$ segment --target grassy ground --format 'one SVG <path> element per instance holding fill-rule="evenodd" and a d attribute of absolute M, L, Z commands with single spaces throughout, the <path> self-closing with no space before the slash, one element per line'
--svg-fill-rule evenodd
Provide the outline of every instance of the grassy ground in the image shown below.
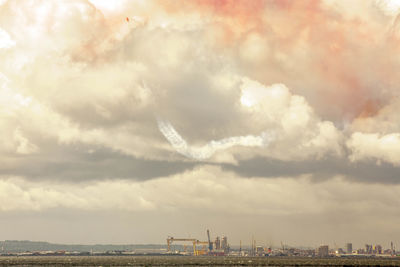
<path fill-rule="evenodd" d="M 362 258 L 358 259 L 342 258 L 315 259 L 307 258 L 259 258 L 237 257 L 200 257 L 166 256 L 75 256 L 29 256 L 25 257 L 0 257 L 0 266 L 400 266 L 400 259 L 392 259 Z"/>

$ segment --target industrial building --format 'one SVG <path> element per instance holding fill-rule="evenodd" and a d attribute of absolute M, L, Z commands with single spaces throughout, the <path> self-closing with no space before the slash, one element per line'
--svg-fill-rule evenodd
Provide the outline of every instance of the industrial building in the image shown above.
<path fill-rule="evenodd" d="M 201 241 L 196 238 L 183 238 L 167 237 L 167 253 L 172 254 L 191 255 L 198 256 L 202 255 L 215 256 L 236 256 L 263 257 L 286 256 L 291 257 L 295 256 L 300 257 L 353 257 L 392 257 L 396 256 L 395 247 L 392 241 L 389 246 L 391 247 L 384 250 L 382 246 L 378 244 L 365 244 L 365 247 L 353 250 L 353 243 L 346 243 L 344 248 L 340 248 L 334 243 L 335 249 L 329 250 L 329 245 L 321 245 L 315 249 L 311 248 L 297 248 L 288 246 L 281 242 L 281 247 L 263 246 L 256 244 L 256 240 L 252 237 L 250 246 L 242 247 L 242 242 L 240 239 L 240 246 L 234 246 L 231 251 L 227 236 L 215 236 L 212 240 L 211 238 L 209 229 L 206 232 L 207 241 Z M 177 247 L 173 247 L 171 246 L 176 243 L 182 243 Z"/>
<path fill-rule="evenodd" d="M 329 255 L 329 246 L 327 245 L 323 245 L 319 247 L 318 246 L 317 252 L 318 253 L 316 253 L 318 257 L 328 257 Z"/>

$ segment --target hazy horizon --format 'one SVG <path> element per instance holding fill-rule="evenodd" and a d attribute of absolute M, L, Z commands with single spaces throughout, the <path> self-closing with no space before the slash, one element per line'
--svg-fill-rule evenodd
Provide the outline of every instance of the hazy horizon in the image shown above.
<path fill-rule="evenodd" d="M 109 244 L 164 244 L 167 236 L 207 239 L 206 230 L 210 229 L 212 237 L 226 235 L 230 244 L 249 244 L 252 236 L 262 245 L 318 246 L 324 244 L 343 246 L 350 241 L 355 248 L 368 244 L 380 244 L 386 248 L 393 242 L 400 247 L 400 115 L 400 2 L 395 0 L 252 0 L 117 0 L 74 0 L 56 1 L 34 0 L 0 0 L 0 240 L 38 240 L 56 243 Z"/>
<path fill-rule="evenodd" d="M 59 246 L 72 246 L 93 247 L 97 246 L 101 247 L 114 246 L 116 247 L 121 246 L 139 246 L 137 247 L 143 246 L 147 248 L 151 249 L 151 246 L 162 246 L 163 248 L 167 248 L 167 242 L 161 243 L 70 243 L 50 242 L 43 240 L 0 240 L 0 244 L 4 244 L 4 245 L 8 242 L 16 247 L 17 243 L 21 243 L 23 247 L 29 246 L 31 242 L 33 247 L 38 243 L 45 243 L 50 245 Z M 255 241 L 257 246 L 262 246 L 266 248 L 278 249 L 282 249 L 282 245 L 286 249 L 294 248 L 301 249 L 318 249 L 318 247 L 328 245 L 329 249 L 332 250 L 340 248 L 345 249 L 347 243 L 351 243 L 353 250 L 361 249 L 365 249 L 365 245 L 382 245 L 383 250 L 390 249 L 392 243 L 384 244 L 380 244 L 372 242 L 357 246 L 350 242 L 343 244 L 336 244 L 336 242 L 328 243 L 322 243 L 315 246 L 296 245 L 288 244 L 283 242 L 278 244 L 274 244 L 270 242 L 259 242 L 263 240 L 256 240 L 254 237 L 253 241 Z M 230 248 L 230 249 L 237 250 L 241 248 L 244 250 L 251 249 L 251 238 L 248 240 L 241 240 L 242 244 L 234 244 L 228 243 Z M 185 242 L 174 242 L 172 245 L 176 247 L 184 247 L 184 245 L 192 244 L 189 240 Z M 397 244 L 393 243 L 396 252 L 396 245 Z M 207 241 L 200 238 L 199 242 L 200 241 Z M 8 251 L 5 247 L 3 251 Z M 135 248 L 138 249 L 146 249 L 144 248 Z M 180 238 L 186 238 L 181 236 Z M 130 248 L 125 248 L 128 250 Z"/>

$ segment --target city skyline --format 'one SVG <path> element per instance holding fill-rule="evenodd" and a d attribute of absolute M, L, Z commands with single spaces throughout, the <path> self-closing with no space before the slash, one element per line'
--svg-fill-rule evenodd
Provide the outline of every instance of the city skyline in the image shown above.
<path fill-rule="evenodd" d="M 187 0 L 74 0 L 56 1 L 34 0 L 0 0 L 0 240 L 29 240 L 62 243 L 165 244 L 167 236 L 206 239 L 205 230 L 228 236 L 231 244 L 250 243 L 252 236 L 268 245 L 316 246 L 352 243 L 354 247 L 392 242 L 400 246 L 400 126 L 399 114 L 400 93 L 400 3 L 395 0 Z"/>

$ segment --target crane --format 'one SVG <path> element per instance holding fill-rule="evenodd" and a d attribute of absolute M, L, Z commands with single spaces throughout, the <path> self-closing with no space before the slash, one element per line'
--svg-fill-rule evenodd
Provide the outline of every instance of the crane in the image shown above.
<path fill-rule="evenodd" d="M 172 251 L 171 250 L 171 244 L 176 241 L 187 241 L 192 242 L 193 246 L 193 254 L 196 255 L 197 255 L 197 251 L 196 246 L 197 242 L 200 242 L 196 239 L 188 238 L 180 238 L 168 237 L 167 240 L 168 252 Z"/>
<path fill-rule="evenodd" d="M 196 251 L 196 256 L 202 255 L 206 255 L 210 252 L 207 252 L 207 247 L 209 244 L 209 242 L 207 241 L 199 241 L 199 239 L 196 243 L 197 247 Z M 201 245 L 202 245 L 202 249 L 201 250 L 197 248 Z"/>

